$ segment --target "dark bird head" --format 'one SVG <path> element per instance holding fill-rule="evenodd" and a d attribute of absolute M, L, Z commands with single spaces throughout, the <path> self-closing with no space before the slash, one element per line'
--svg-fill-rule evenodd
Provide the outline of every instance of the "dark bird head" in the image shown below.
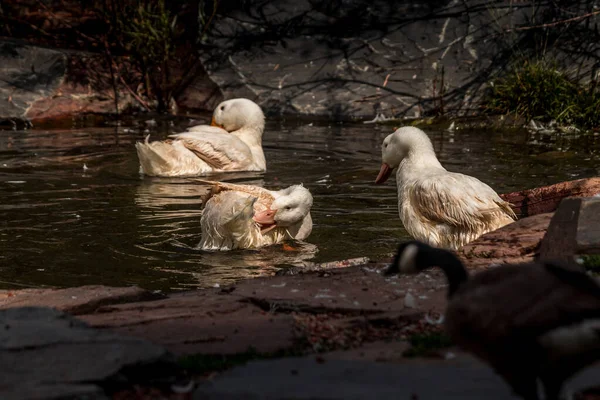
<path fill-rule="evenodd" d="M 417 241 L 408 241 L 400 244 L 395 257 L 392 263 L 383 273 L 383 275 L 387 276 L 400 273 L 409 274 L 419 273 L 421 270 L 432 266 L 428 260 L 428 256 L 434 248 L 424 243 Z"/>
<path fill-rule="evenodd" d="M 409 274 L 414 274 L 431 267 L 437 266 L 443 270 L 447 278 L 449 285 L 448 296 L 452 296 L 462 283 L 468 279 L 468 275 L 462 263 L 453 252 L 443 249 L 436 248 L 424 243 L 417 241 L 409 241 L 400 244 L 396 255 L 392 263 L 387 269 L 382 272 L 384 276 L 400 273 Z"/>

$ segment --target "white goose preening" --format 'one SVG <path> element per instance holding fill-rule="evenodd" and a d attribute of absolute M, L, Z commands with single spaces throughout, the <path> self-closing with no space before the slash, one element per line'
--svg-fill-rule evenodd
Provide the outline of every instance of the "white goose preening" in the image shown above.
<path fill-rule="evenodd" d="M 189 128 L 187 132 L 171 135 L 169 140 L 149 142 L 149 134 L 144 142 L 137 142 L 136 147 L 141 167 L 141 172 L 147 175 L 167 177 L 180 176 L 195 176 L 215 172 L 238 171 L 266 171 L 266 163 L 262 147 L 262 136 L 265 124 L 263 112 L 257 104 L 247 99 L 239 98 L 221 102 L 214 111 L 211 126 L 201 125 Z"/>
<path fill-rule="evenodd" d="M 382 145 L 382 166 L 375 183 L 380 184 L 385 182 L 395 168 L 398 194 L 398 206 L 400 218 L 407 232 L 416 239 L 437 247 L 457 249 L 487 232 L 495 230 L 514 221 L 516 217 L 509 204 L 501 199 L 496 192 L 487 185 L 474 177 L 448 171 L 441 165 L 436 156 L 431 141 L 423 131 L 414 127 L 402 127 L 386 137 Z"/>
<path fill-rule="evenodd" d="M 450 251 L 434 248 L 416 241 L 401 244 L 396 256 L 386 275 L 399 272 L 414 273 L 436 265 L 443 270 L 449 283 L 447 308 L 445 315 L 445 325 L 448 333 L 456 344 L 490 364 L 504 379 L 518 395 L 527 400 L 539 400 L 537 381 L 541 381 L 547 400 L 558 400 L 564 382 L 580 370 L 600 359 L 600 283 L 578 268 L 549 262 L 501 266 L 476 274 L 470 279 L 460 260 Z"/>
<path fill-rule="evenodd" d="M 313 201 L 310 191 L 301 185 L 294 185 L 278 191 L 272 191 L 257 186 L 205 181 L 199 181 L 212 186 L 210 193 L 207 197 L 200 222 L 202 238 L 199 247 L 204 250 L 223 250 L 257 248 L 283 242 L 288 239 L 305 240 L 312 231 L 312 221 L 310 211 Z"/>

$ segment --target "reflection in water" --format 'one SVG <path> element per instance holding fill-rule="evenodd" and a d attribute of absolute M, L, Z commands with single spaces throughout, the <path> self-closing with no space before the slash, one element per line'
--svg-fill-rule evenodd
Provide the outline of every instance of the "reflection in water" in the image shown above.
<path fill-rule="evenodd" d="M 135 126 L 47 131 L 0 131 L 0 221 L 0 287 L 33 286 L 69 286 L 86 284 L 137 285 L 151 289 L 172 290 L 230 282 L 242 277 L 267 275 L 287 266 L 298 266 L 364 256 L 376 259 L 391 255 L 400 238 L 407 238 L 397 215 L 396 190 L 392 178 L 387 185 L 373 185 L 380 163 L 380 144 L 392 127 L 356 124 L 344 125 L 312 125 L 276 122 L 267 125 L 263 141 L 269 170 L 264 174 L 248 173 L 222 174 L 209 179 L 258 185 L 274 190 L 302 182 L 314 196 L 312 214 L 315 228 L 306 243 L 290 243 L 254 251 L 208 252 L 198 250 L 201 203 L 207 187 L 191 178 L 150 178 L 140 176 L 134 143 L 150 132 L 156 141 L 191 124 L 186 120 L 173 127 L 167 124 L 149 127 L 142 121 Z M 428 130 L 442 164 L 450 170 L 476 176 L 501 193 L 576 178 L 598 175 L 598 137 L 571 139 L 566 136 L 531 135 L 512 131 L 498 132 L 471 130 L 451 132 Z"/>

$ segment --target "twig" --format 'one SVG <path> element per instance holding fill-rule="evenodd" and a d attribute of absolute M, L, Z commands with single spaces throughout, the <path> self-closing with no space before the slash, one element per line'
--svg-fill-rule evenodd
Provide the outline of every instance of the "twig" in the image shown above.
<path fill-rule="evenodd" d="M 120 73 L 119 75 L 118 73 L 120 81 L 122 82 L 125 87 L 134 98 L 149 112 L 150 108 L 146 102 L 133 91 L 125 81 Z"/>
<path fill-rule="evenodd" d="M 532 26 L 520 27 L 506 30 L 503 32 L 521 31 L 534 29 L 550 27 L 562 24 L 576 21 L 584 19 L 600 14 L 600 10 L 598 10 L 593 12 L 575 17 L 559 21 L 555 21 L 555 22 L 538 25 Z"/>
<path fill-rule="evenodd" d="M 387 74 L 387 75 L 384 81 L 382 86 L 385 87 L 387 85 L 389 78 L 391 75 L 392 74 Z"/>
<path fill-rule="evenodd" d="M 111 76 L 111 81 L 113 89 L 114 97 L 115 109 L 117 116 L 120 114 L 119 105 L 119 98 L 117 84 L 115 77 L 114 59 L 113 58 L 109 48 L 109 45 L 106 38 L 104 38 L 104 42 L 106 59 L 108 63 Z"/>
<path fill-rule="evenodd" d="M 211 14 L 209 18 L 206 23 L 205 23 L 202 31 L 199 37 L 201 41 L 202 41 L 212 21 L 212 20 L 216 14 L 217 8 L 218 8 L 219 0 L 214 0 L 213 3 L 213 9 Z"/>

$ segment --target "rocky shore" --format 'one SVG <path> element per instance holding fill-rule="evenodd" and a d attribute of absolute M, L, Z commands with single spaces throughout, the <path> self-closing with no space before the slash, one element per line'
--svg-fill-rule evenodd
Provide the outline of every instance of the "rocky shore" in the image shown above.
<path fill-rule="evenodd" d="M 197 396 L 225 396 L 219 378 L 209 373 L 253 359 L 317 355 L 318 364 L 328 360 L 359 360 L 373 362 L 416 363 L 406 354 L 411 339 L 420 335 L 440 335 L 441 325 L 435 321 L 445 308 L 446 283 L 442 273 L 434 270 L 419 275 L 385 278 L 379 273 L 389 260 L 354 266 L 342 267 L 345 263 L 330 263 L 319 270 L 242 281 L 232 286 L 164 295 L 135 287 L 117 288 L 90 286 L 60 289 L 42 289 L 6 290 L 0 292 L 0 318 L 5 328 L 1 330 L 0 365 L 11 372 L 0 386 L 3 398 L 48 398 L 82 394 L 104 396 L 108 383 L 119 377 L 126 393 L 135 385 L 156 388 L 158 380 L 144 379 L 132 372 L 144 365 L 169 383 L 185 367 L 202 383 L 208 377 L 217 381 L 201 385 Z M 552 218 L 561 198 L 569 196 L 590 198 L 600 192 L 600 177 L 503 195 L 515 203 L 515 210 L 523 216 L 519 221 L 483 236 L 460 250 L 459 254 L 472 273 L 497 264 L 531 261 L 537 256 L 549 224 L 563 223 Z M 459 360 L 473 369 L 473 379 L 486 368 L 451 347 L 426 352 L 427 358 L 437 360 L 434 369 Z M 502 388 L 501 382 L 495 382 L 493 375 L 488 375 L 491 387 Z M 21 383 L 24 379 L 28 389 L 24 392 Z M 250 397 L 239 398 L 288 398 L 284 397 Z M 504 394 L 497 398 L 512 398 L 500 390 Z M 15 359 L 15 351 L 24 356 Z M 74 372 L 70 367 L 80 365 Z"/>

